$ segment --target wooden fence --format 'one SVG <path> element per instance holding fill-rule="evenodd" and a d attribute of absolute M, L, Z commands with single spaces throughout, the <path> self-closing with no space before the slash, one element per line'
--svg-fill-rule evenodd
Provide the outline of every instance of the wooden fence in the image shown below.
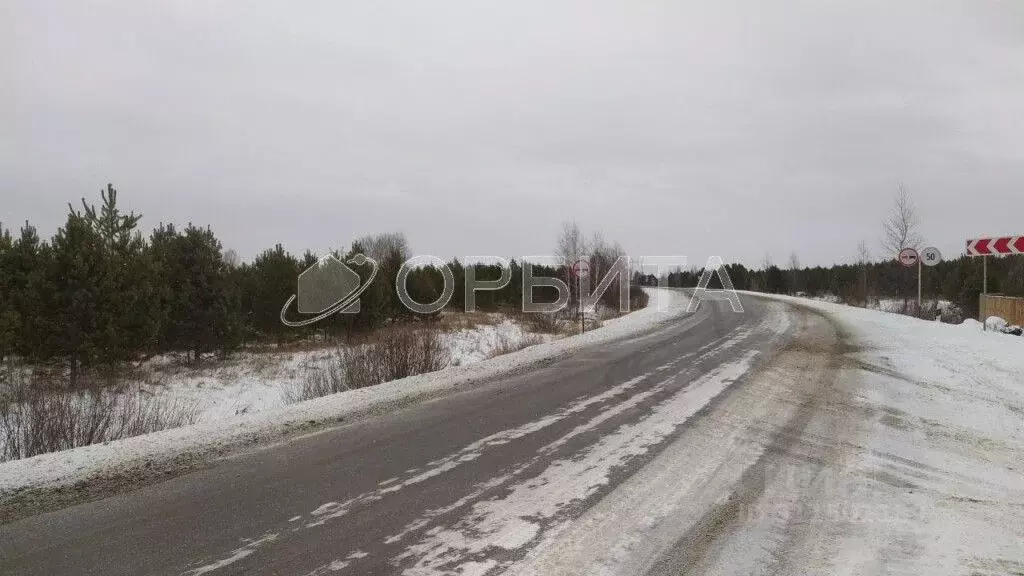
<path fill-rule="evenodd" d="M 1024 298 L 989 294 L 980 296 L 980 315 L 982 321 L 991 316 L 998 316 L 1004 318 L 1010 325 L 1019 325 L 1024 326 Z"/>

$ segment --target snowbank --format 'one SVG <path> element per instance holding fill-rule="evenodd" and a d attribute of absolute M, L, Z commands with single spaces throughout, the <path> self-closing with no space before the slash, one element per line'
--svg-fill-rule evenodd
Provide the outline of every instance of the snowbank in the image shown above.
<path fill-rule="evenodd" d="M 810 549 L 817 543 L 827 550 L 830 566 L 817 566 L 808 573 L 877 573 L 879 558 L 895 557 L 885 572 L 896 574 L 1018 573 L 1024 566 L 1024 457 L 1024 339 L 981 331 L 979 322 L 951 325 L 846 306 L 785 297 L 769 296 L 822 311 L 839 322 L 855 347 L 846 370 L 853 403 L 843 409 L 858 414 L 856 439 L 845 442 L 846 467 L 837 474 L 830 498 L 860 512 L 845 523 L 816 524 Z"/>
<path fill-rule="evenodd" d="M 160 468 L 180 458 L 195 454 L 211 454 L 246 443 L 274 438 L 312 424 L 325 423 L 377 413 L 384 413 L 415 401 L 440 396 L 480 380 L 496 377 L 516 369 L 561 356 L 578 348 L 640 334 L 685 313 L 690 298 L 683 292 L 665 289 L 647 288 L 650 298 L 648 307 L 621 317 L 605 321 L 602 327 L 584 334 L 539 344 L 513 353 L 466 365 L 453 366 L 443 370 L 256 413 L 231 416 L 100 445 L 93 445 L 0 464 L 0 496 L 28 488 L 53 488 L 70 485 L 97 477 L 112 476 L 143 468 Z"/>
<path fill-rule="evenodd" d="M 1006 320 L 1000 317 L 996 316 L 989 316 L 985 321 L 985 326 L 987 330 L 1000 331 L 1007 327 L 1008 324 Z"/>

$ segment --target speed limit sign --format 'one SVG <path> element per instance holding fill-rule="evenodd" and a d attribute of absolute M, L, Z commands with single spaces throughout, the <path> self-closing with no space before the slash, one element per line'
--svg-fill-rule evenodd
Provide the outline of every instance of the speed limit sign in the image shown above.
<path fill-rule="evenodd" d="M 936 247 L 929 247 L 922 250 L 920 254 L 922 264 L 926 266 L 934 266 L 942 262 L 942 257 L 941 253 Z"/>

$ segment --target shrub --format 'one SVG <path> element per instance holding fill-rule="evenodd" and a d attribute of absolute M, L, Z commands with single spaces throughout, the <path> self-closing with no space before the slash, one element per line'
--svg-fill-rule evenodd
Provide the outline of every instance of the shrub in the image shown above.
<path fill-rule="evenodd" d="M 649 303 L 649 294 L 639 286 L 631 285 L 629 293 L 630 311 L 636 311 L 647 307 Z"/>
<path fill-rule="evenodd" d="M 545 334 L 551 334 L 558 333 L 560 328 L 560 322 L 556 313 L 550 313 L 533 312 L 529 313 L 521 313 L 520 322 L 528 328 L 530 332 Z"/>
<path fill-rule="evenodd" d="M 438 329 L 433 327 L 416 329 L 405 326 L 384 329 L 371 335 L 369 340 L 362 344 L 343 349 L 341 355 L 344 372 L 345 382 L 349 388 L 360 388 L 419 374 L 440 370 L 448 366 L 451 360 L 450 352 L 444 344 Z"/>

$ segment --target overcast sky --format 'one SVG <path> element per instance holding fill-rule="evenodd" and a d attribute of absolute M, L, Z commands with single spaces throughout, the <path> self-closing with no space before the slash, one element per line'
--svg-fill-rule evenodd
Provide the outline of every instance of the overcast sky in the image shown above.
<path fill-rule="evenodd" d="M 48 237 L 64 222 L 67 201 L 94 197 L 108 181 L 119 187 L 124 205 L 142 214 L 147 231 L 160 222 L 209 224 L 225 245 L 247 258 L 278 242 L 295 252 L 348 246 L 354 237 L 377 231 L 404 231 L 415 252 L 442 255 L 546 253 L 553 249 L 560 222 L 569 218 L 622 243 L 631 254 L 685 254 L 700 264 L 709 254 L 758 266 L 768 252 L 781 265 L 794 250 L 805 265 L 851 260 L 863 238 L 880 257 L 881 222 L 901 181 L 918 203 L 924 238 L 947 253 L 959 253 L 968 236 L 1024 233 L 1024 2 L 980 0 L 777 1 L 769 0 L 448 0 L 326 0 L 321 2 L 0 0 L 0 221 L 14 228 L 27 218 Z"/>

